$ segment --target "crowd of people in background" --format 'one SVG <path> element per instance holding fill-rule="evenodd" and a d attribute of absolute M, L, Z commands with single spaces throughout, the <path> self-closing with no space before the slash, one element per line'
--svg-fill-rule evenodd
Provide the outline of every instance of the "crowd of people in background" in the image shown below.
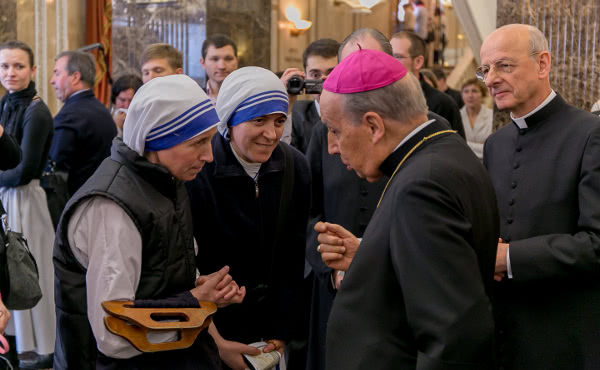
<path fill-rule="evenodd" d="M 436 46 L 435 68 L 426 70 L 431 23 L 421 0 L 403 4 L 403 28 L 388 37 L 372 27 L 356 30 L 341 41 L 325 38 L 314 41 L 303 51 L 302 65 L 279 73 L 255 66 L 240 67 L 236 42 L 226 35 L 211 35 L 203 42 L 201 64 L 207 75 L 203 88 L 184 73 L 182 52 L 167 43 L 149 44 L 141 53 L 139 70 L 118 76 L 112 86 L 110 110 L 94 96 L 95 61 L 90 54 L 77 50 L 58 53 L 50 82 L 63 106 L 54 118 L 36 91 L 34 54 L 28 45 L 17 40 L 0 44 L 0 81 L 7 92 L 0 102 L 0 199 L 8 214 L 8 227 L 24 234 L 38 266 L 43 298 L 32 310 L 9 311 L 0 300 L 0 334 L 6 331 L 11 349 L 6 358 L 17 369 L 248 369 L 243 357 L 276 351 L 281 354 L 280 366 L 293 370 L 390 369 L 594 369 L 600 367 L 600 287 L 597 281 L 600 259 L 600 216 L 595 202 L 600 200 L 600 118 L 569 105 L 550 86 L 551 61 L 546 38 L 535 26 L 511 25 L 497 29 L 483 43 L 477 75 L 453 90 L 442 65 L 443 47 Z M 138 308 L 200 307 L 202 301 L 214 301 L 220 309 L 190 348 L 146 353 L 106 327 L 102 302 L 125 299 Z M 301 101 L 286 87 L 293 76 L 322 81 L 323 92 Z M 41 178 L 52 172 L 64 173 L 68 202 L 53 204 Z M 493 133 L 493 111 L 485 102 L 489 93 L 497 109 L 509 111 L 512 122 Z M 156 344 L 178 341 L 177 332 L 165 331 L 151 338 Z M 251 345 L 265 341 L 262 350 Z"/>

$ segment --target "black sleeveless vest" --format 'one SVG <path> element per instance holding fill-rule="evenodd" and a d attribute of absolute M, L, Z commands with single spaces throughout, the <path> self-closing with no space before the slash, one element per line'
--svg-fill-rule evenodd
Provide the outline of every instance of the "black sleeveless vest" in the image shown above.
<path fill-rule="evenodd" d="M 142 238 L 142 262 L 140 282 L 136 292 L 136 299 L 161 299 L 192 289 L 195 285 L 195 257 L 190 203 L 183 182 L 173 179 L 165 168 L 151 163 L 130 149 L 119 139 L 114 139 L 110 158 L 105 159 L 95 173 L 76 193 L 69 201 L 62 215 L 57 231 L 54 248 L 55 286 L 55 297 L 57 321 L 57 334 L 54 359 L 54 369 L 161 369 L 166 368 L 189 369 L 220 369 L 221 365 L 216 346 L 206 331 L 202 332 L 192 347 L 182 350 L 144 354 L 125 360 L 110 358 L 99 352 L 87 317 L 86 282 L 86 269 L 78 263 L 71 250 L 68 240 L 68 224 L 72 215 L 82 201 L 94 196 L 102 196 L 114 201 L 126 211 L 135 224 Z"/>

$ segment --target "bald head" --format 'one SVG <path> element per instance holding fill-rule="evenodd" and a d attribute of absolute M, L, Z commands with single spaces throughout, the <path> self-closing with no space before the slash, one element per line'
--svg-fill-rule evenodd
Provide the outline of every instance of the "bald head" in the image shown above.
<path fill-rule="evenodd" d="M 481 70 L 485 77 L 485 82 L 499 109 L 505 109 L 510 111 L 514 117 L 521 117 L 537 107 L 550 93 L 549 75 L 551 58 L 548 49 L 548 43 L 542 32 L 533 26 L 520 24 L 511 24 L 499 28 L 490 34 L 483 43 L 480 53 L 482 65 Z"/>
<path fill-rule="evenodd" d="M 388 39 L 379 31 L 373 28 L 362 28 L 353 32 L 344 39 L 340 46 L 338 54 L 338 60 L 340 61 L 353 52 L 359 50 L 359 44 L 361 49 L 376 50 L 380 50 L 392 56 L 392 47 Z"/>

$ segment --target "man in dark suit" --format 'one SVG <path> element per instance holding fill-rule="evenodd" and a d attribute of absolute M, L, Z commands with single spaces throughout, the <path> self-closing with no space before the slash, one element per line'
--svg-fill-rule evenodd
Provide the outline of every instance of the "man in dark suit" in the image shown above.
<path fill-rule="evenodd" d="M 484 42 L 481 49 L 482 66 L 478 70 L 478 76 L 486 83 L 498 108 L 509 111 L 513 122 L 503 127 L 490 137 L 484 146 L 484 161 L 495 189 L 500 213 L 500 237 L 496 265 L 495 309 L 499 363 L 506 369 L 596 369 L 600 368 L 600 213 L 600 118 L 570 105 L 551 89 L 549 79 L 551 59 L 546 38 L 540 30 L 530 25 L 507 25 L 493 32 Z"/>
<path fill-rule="evenodd" d="M 418 35 L 413 32 L 407 31 L 401 31 L 392 35 L 390 40 L 393 50 L 393 55 L 397 59 L 411 72 L 419 79 L 429 110 L 440 115 L 448 121 L 453 129 L 457 131 L 465 139 L 464 129 L 458 105 L 451 97 L 426 83 L 419 71 L 424 66 L 425 60 L 426 47 L 424 42 Z"/>
<path fill-rule="evenodd" d="M 67 186 L 70 194 L 74 194 L 79 187 L 92 175 L 103 160 L 110 155 L 110 148 L 112 140 L 117 134 L 116 127 L 108 110 L 94 95 L 93 88 L 95 81 L 96 66 L 91 54 L 78 51 L 66 51 L 61 53 L 56 57 L 53 75 L 50 82 L 54 88 L 58 99 L 65 104 L 54 119 L 54 128 L 55 132 L 50 151 L 50 159 L 56 163 L 57 170 L 68 172 Z"/>
<path fill-rule="evenodd" d="M 361 49 L 347 56 L 326 80 L 321 98 L 322 119 L 329 130 L 329 154 L 339 154 L 342 162 L 360 176 L 372 182 L 385 176 L 389 177 L 378 206 L 358 248 L 358 239 L 339 225 L 320 223 L 316 225 L 321 245 L 317 248 L 330 267 L 347 271 L 333 306 L 327 332 L 327 370 L 450 368 L 459 364 L 462 369 L 490 369 L 493 365 L 493 320 L 488 296 L 492 283 L 498 231 L 498 218 L 493 189 L 483 167 L 461 138 L 444 124 L 427 117 L 427 105 L 418 80 L 394 58 L 380 51 Z M 340 258 L 327 258 L 331 251 Z"/>

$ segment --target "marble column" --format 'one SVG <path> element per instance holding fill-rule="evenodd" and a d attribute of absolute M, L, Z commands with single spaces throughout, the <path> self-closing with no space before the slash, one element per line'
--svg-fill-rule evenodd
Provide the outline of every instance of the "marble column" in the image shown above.
<path fill-rule="evenodd" d="M 582 109 L 589 111 L 593 103 L 600 98 L 600 3 L 596 0 L 497 0 L 497 26 L 515 23 L 531 24 L 542 30 L 548 39 L 552 61 L 552 68 L 550 78 L 552 88 L 570 103 Z M 497 113 L 495 117 L 495 125 L 500 125 L 509 121 L 507 114 Z"/>

